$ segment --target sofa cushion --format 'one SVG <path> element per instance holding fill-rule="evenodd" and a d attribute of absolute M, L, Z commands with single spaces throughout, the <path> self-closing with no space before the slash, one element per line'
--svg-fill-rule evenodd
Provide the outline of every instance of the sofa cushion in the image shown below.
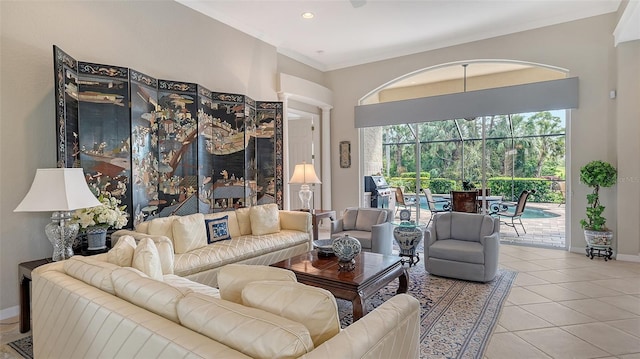
<path fill-rule="evenodd" d="M 152 239 L 156 247 L 158 252 L 162 270 L 162 274 L 174 274 L 174 252 L 173 245 L 172 241 L 168 238 L 163 236 L 153 237 Z"/>
<path fill-rule="evenodd" d="M 484 264 L 484 247 L 480 242 L 452 239 L 445 240 L 438 240 L 429 247 L 429 257 L 432 258 L 469 263 Z"/>
<path fill-rule="evenodd" d="M 204 215 L 205 220 L 211 219 L 215 219 L 220 218 L 226 216 L 228 217 L 228 226 L 229 234 L 232 238 L 242 236 L 241 231 L 238 222 L 236 211 L 226 211 L 224 212 L 220 212 L 205 214 Z"/>
<path fill-rule="evenodd" d="M 279 208 L 277 204 L 267 204 L 250 207 L 250 212 L 251 231 L 253 235 L 265 235 L 279 232 L 280 230 Z"/>
<path fill-rule="evenodd" d="M 362 208 L 358 210 L 355 227 L 356 230 L 365 231 L 371 231 L 371 227 L 377 224 L 384 223 L 387 218 L 387 212 L 375 209 L 362 209 Z"/>
<path fill-rule="evenodd" d="M 291 271 L 280 268 L 266 266 L 262 266 L 238 264 L 230 264 L 221 268 L 218 274 L 217 280 L 221 298 L 227 300 L 237 303 L 242 304 L 242 291 L 247 284 L 256 281 L 261 281 L 266 280 L 296 282 L 297 280 L 295 274 Z"/>
<path fill-rule="evenodd" d="M 162 282 L 162 266 L 159 254 L 154 242 L 154 241 L 149 238 L 143 238 L 138 244 L 134 252 L 132 263 L 132 267 L 144 273 L 151 278 Z"/>
<path fill-rule="evenodd" d="M 130 267 L 132 264 L 133 257 L 136 246 L 135 240 L 132 236 L 126 235 L 119 238 L 118 242 L 113 248 L 108 251 L 107 256 L 107 261 L 116 265 L 123 267 Z"/>
<path fill-rule="evenodd" d="M 207 245 L 207 241 L 205 229 L 204 215 L 200 213 L 183 216 L 178 216 L 174 219 L 172 227 L 173 235 L 173 240 L 175 253 L 186 253 L 194 249 L 200 248 Z"/>
<path fill-rule="evenodd" d="M 166 283 L 150 278 L 140 271 L 134 268 L 128 267 L 125 267 L 114 270 L 111 275 L 116 295 L 136 305 L 177 323 L 180 323 L 177 311 L 177 303 L 183 298 L 185 294 L 193 292 L 188 288 L 180 288 L 174 287 Z"/>
<path fill-rule="evenodd" d="M 250 235 L 252 230 L 251 226 L 250 213 L 250 208 L 240 208 L 235 211 L 241 236 L 242 235 Z"/>
<path fill-rule="evenodd" d="M 227 241 L 216 242 L 184 254 L 175 254 L 174 274 L 181 276 L 188 276 L 192 274 L 253 258 L 278 251 L 290 248 L 297 245 L 308 244 L 309 240 L 309 233 L 290 230 L 281 230 L 280 232 L 273 234 L 258 236 L 243 236 Z"/>
<path fill-rule="evenodd" d="M 70 276 L 111 294 L 115 294 L 114 288 L 111 278 L 111 272 L 121 267 L 105 261 L 100 261 L 90 257 L 78 256 L 74 256 L 69 259 L 64 261 L 64 271 Z"/>
<path fill-rule="evenodd" d="M 181 290 L 190 290 L 194 292 L 204 294 L 216 298 L 220 298 L 220 294 L 218 289 L 213 287 L 190 280 L 186 278 L 171 274 L 162 276 L 164 283 Z"/>
<path fill-rule="evenodd" d="M 228 216 L 224 216 L 214 219 L 205 219 L 205 224 L 208 244 L 219 241 L 224 240 L 230 240 L 231 238 L 229 229 Z"/>
<path fill-rule="evenodd" d="M 170 217 L 156 218 L 148 222 L 147 230 L 149 235 L 158 235 L 165 236 L 171 239 L 173 238 L 172 225 L 174 219 L 178 216 L 168 216 Z"/>
<path fill-rule="evenodd" d="M 446 213 L 444 217 L 438 219 L 444 219 L 449 223 L 444 227 L 450 227 L 448 231 L 450 233 L 448 237 L 440 237 L 440 222 L 438 225 L 438 238 L 448 239 L 449 238 L 460 240 L 480 242 L 481 238 L 492 234 L 493 230 L 493 218 L 481 214 L 463 213 Z"/>
<path fill-rule="evenodd" d="M 356 208 L 348 208 L 344 210 L 343 217 L 342 216 L 343 224 L 343 230 L 351 230 L 356 228 L 356 221 L 358 214 L 358 209 Z"/>
<path fill-rule="evenodd" d="M 340 323 L 336 300 L 332 294 L 327 290 L 295 282 L 279 281 L 259 281 L 248 283 L 242 291 L 242 301 L 244 305 L 261 309 L 305 325 L 309 331 L 313 342 L 316 347 L 340 332 Z"/>
<path fill-rule="evenodd" d="M 225 300 L 212 298 L 198 293 L 189 293 L 178 304 L 178 315 L 182 325 L 245 354 L 253 358 L 297 358 L 311 351 L 314 347 L 308 330 L 304 325 L 262 310 L 245 306 Z"/>

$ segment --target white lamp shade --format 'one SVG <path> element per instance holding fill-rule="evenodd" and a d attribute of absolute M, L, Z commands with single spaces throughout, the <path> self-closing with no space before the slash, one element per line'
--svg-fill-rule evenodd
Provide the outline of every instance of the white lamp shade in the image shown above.
<path fill-rule="evenodd" d="M 50 169 L 37 169 L 36 175 L 29 191 L 14 212 L 37 212 L 70 211 L 78 209 L 98 206 L 102 204 L 97 199 L 88 186 L 82 168 L 52 168 Z"/>
<path fill-rule="evenodd" d="M 313 164 L 302 163 L 295 166 L 294 172 L 290 180 L 290 184 L 304 184 L 315 183 L 320 184 L 321 182 L 317 176 L 315 172 Z"/>

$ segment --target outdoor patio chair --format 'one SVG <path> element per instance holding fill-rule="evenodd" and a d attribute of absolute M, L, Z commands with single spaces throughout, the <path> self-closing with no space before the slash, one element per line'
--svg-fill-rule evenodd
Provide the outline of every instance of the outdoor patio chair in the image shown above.
<path fill-rule="evenodd" d="M 397 187 L 395 196 L 396 200 L 396 215 L 400 207 L 398 206 L 402 206 L 406 209 L 407 209 L 411 210 L 412 206 L 415 210 L 416 206 L 416 199 L 414 198 L 405 196 L 402 189 L 399 187 Z"/>
<path fill-rule="evenodd" d="M 442 212 L 447 212 L 451 211 L 451 201 L 444 199 L 439 200 L 435 200 L 430 189 L 428 188 L 424 188 L 420 190 L 422 190 L 425 195 L 426 202 L 431 213 L 431 216 L 427 224 L 427 228 L 429 226 L 435 214 Z M 435 206 L 440 203 L 444 204 L 442 209 L 439 209 Z"/>
<path fill-rule="evenodd" d="M 535 190 L 524 190 L 520 195 L 517 202 L 497 202 L 491 204 L 491 211 L 490 215 L 497 215 L 501 222 L 508 226 L 513 227 L 516 232 L 517 236 L 520 236 L 516 226 L 515 220 L 517 219 L 525 234 L 526 234 L 526 230 L 521 220 L 521 217 L 525 209 L 528 197 L 532 194 L 536 192 Z M 511 219 L 511 223 L 502 220 L 502 217 L 506 217 Z M 513 212 L 508 211 L 511 207 L 515 208 Z"/>

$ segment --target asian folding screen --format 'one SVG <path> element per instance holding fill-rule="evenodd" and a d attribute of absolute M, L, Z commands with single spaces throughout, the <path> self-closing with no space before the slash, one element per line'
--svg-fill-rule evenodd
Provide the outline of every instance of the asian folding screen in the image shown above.
<path fill-rule="evenodd" d="M 224 211 L 257 204 L 276 203 L 282 208 L 282 102 L 255 101 L 244 95 L 213 92 L 197 84 L 157 79 L 132 69 L 77 61 L 54 45 L 57 147 L 58 167 L 80 167 L 84 169 L 89 185 L 95 193 L 108 192 L 122 201 L 130 215 L 130 226 L 155 217 Z"/>

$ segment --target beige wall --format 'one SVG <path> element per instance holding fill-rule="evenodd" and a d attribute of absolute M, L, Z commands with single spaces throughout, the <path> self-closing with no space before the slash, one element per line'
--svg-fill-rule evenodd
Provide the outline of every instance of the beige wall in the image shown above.
<path fill-rule="evenodd" d="M 276 86 L 278 55 L 274 47 L 204 16 L 173 1 L 106 2 L 96 1 L 71 1 L 21 2 L 0 1 L 1 26 L 0 73 L 1 78 L 0 139 L 0 196 L 0 317 L 15 313 L 18 302 L 17 265 L 21 262 L 51 256 L 52 247 L 44 235 L 44 227 L 49 221 L 50 213 L 12 213 L 28 190 L 37 168 L 56 166 L 52 44 L 57 45 L 78 60 L 128 67 L 162 79 L 186 81 L 200 84 L 211 90 L 245 94 L 257 100 L 277 101 Z M 298 76 L 304 75 L 305 67 L 299 65 L 294 69 Z"/>
<path fill-rule="evenodd" d="M 584 242 L 579 222 L 584 213 L 588 188 L 579 183 L 579 168 L 593 159 L 611 161 L 623 174 L 630 172 L 635 192 L 632 202 L 614 188 L 602 190 L 602 202 L 606 207 L 607 225 L 618 232 L 618 252 L 637 260 L 640 240 L 638 234 L 638 211 L 640 200 L 637 194 L 638 180 L 637 168 L 640 151 L 635 143 L 626 146 L 624 153 L 620 152 L 619 136 L 637 136 L 638 87 L 638 70 L 633 70 L 626 86 L 624 92 L 636 100 L 622 98 L 622 94 L 615 100 L 609 99 L 609 93 L 623 75 L 616 72 L 617 66 L 638 64 L 637 49 L 614 48 L 612 33 L 617 20 L 615 13 L 471 43 L 329 72 L 327 85 L 334 91 L 334 103 L 331 144 L 333 163 L 337 161 L 338 141 L 352 140 L 353 166 L 349 170 L 333 166 L 332 180 L 341 186 L 333 186 L 333 208 L 339 211 L 358 202 L 361 178 L 358 171 L 361 165 L 358 132 L 354 127 L 354 108 L 360 98 L 379 86 L 400 76 L 420 69 L 456 61 L 480 59 L 505 59 L 544 64 L 568 69 L 570 77 L 579 76 L 579 109 L 572 110 L 568 133 L 570 146 L 568 150 L 570 203 L 567 209 L 571 249 L 583 252 Z M 620 213 L 617 196 L 625 199 L 624 211 Z M 616 106 L 620 115 L 616 119 Z M 619 110 L 624 106 L 624 115 Z M 624 124 L 619 127 L 618 120 Z"/>

